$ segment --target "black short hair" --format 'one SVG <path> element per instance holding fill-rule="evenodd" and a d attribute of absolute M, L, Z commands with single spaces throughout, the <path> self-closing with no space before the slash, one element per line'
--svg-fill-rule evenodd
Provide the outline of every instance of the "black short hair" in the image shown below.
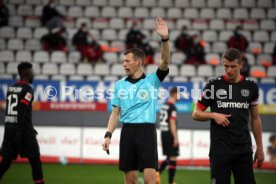
<path fill-rule="evenodd" d="M 170 90 L 170 96 L 171 96 L 177 93 L 177 87 L 172 87 Z"/>
<path fill-rule="evenodd" d="M 232 48 L 228 49 L 223 55 L 223 59 L 224 58 L 230 61 L 230 62 L 235 60 L 237 59 L 240 64 L 242 62 L 242 58 L 241 53 L 238 49 L 234 48 Z"/>
<path fill-rule="evenodd" d="M 145 58 L 145 54 L 143 50 L 139 48 L 133 48 L 126 50 L 124 53 L 124 55 L 126 55 L 130 53 L 134 54 L 133 55 L 133 59 L 135 60 L 140 59 L 142 60 L 142 64 L 144 64 Z"/>
<path fill-rule="evenodd" d="M 25 70 L 30 69 L 32 68 L 32 64 L 28 62 L 23 62 L 17 65 L 19 66 L 17 68 L 19 73 L 20 73 Z"/>
<path fill-rule="evenodd" d="M 274 141 L 276 138 L 276 134 L 272 134 L 271 136 L 270 134 L 269 141 L 270 143 L 274 142 Z"/>

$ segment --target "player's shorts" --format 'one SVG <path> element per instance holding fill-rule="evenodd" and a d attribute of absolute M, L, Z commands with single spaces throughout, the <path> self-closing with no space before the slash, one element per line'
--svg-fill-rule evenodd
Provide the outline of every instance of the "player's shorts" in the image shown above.
<path fill-rule="evenodd" d="M 235 184 L 254 184 L 256 183 L 253 170 L 253 162 L 252 153 L 250 152 L 251 153 L 235 154 L 210 154 L 210 160 L 211 176 L 212 184 L 230 184 L 231 172 L 233 173 Z"/>
<path fill-rule="evenodd" d="M 38 157 L 40 156 L 40 152 L 38 143 L 36 139 L 36 136 L 24 137 L 23 139 L 18 133 L 18 135 L 10 137 L 9 136 L 5 137 L 4 138 L 1 149 L 1 153 L 3 157 L 11 157 L 15 160 L 17 157 L 19 153 L 21 157 L 30 157 L 28 158 L 34 157 Z"/>
<path fill-rule="evenodd" d="M 120 148 L 119 169 L 123 171 L 139 170 L 141 172 L 146 168 L 152 168 L 158 170 L 158 159 L 157 144 L 157 140 L 155 124 L 133 124 L 127 123 L 129 124 L 123 124 L 120 140 Z"/>
<path fill-rule="evenodd" d="M 173 138 L 170 132 L 161 132 L 161 136 L 162 146 L 163 155 L 170 156 L 179 156 L 179 146 L 175 147 L 173 147 Z"/>

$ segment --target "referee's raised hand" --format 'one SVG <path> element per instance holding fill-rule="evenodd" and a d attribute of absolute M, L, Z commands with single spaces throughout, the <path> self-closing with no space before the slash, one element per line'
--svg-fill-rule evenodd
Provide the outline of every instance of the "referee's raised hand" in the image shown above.
<path fill-rule="evenodd" d="M 165 21 L 160 17 L 157 17 L 156 20 L 155 24 L 156 32 L 160 35 L 162 39 L 167 39 L 169 36 L 168 32 L 168 28 Z"/>

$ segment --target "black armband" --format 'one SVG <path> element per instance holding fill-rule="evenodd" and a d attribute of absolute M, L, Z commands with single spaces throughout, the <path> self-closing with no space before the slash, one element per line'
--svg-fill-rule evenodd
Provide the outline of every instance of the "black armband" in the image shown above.
<path fill-rule="evenodd" d="M 112 133 L 107 131 L 105 134 L 104 138 L 105 138 L 109 137 L 111 140 L 112 134 Z"/>
<path fill-rule="evenodd" d="M 167 42 L 169 39 L 169 37 L 165 39 L 161 39 L 162 42 Z"/>

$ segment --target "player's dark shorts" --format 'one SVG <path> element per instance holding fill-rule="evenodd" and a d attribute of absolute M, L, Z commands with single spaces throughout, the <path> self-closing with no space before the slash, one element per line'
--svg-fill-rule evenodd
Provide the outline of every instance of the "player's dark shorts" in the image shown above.
<path fill-rule="evenodd" d="M 256 183 L 253 170 L 253 162 L 252 153 L 250 152 L 251 153 L 237 154 L 210 154 L 210 160 L 211 176 L 212 184 L 230 184 L 230 180 L 231 172 L 232 172 L 234 176 L 235 184 L 254 184 Z"/>
<path fill-rule="evenodd" d="M 179 146 L 175 147 L 173 147 L 173 138 L 171 133 L 166 131 L 167 132 L 161 132 L 161 136 L 162 146 L 163 155 L 170 156 L 179 156 Z"/>
<path fill-rule="evenodd" d="M 18 134 L 19 135 L 13 136 L 8 136 L 4 137 L 4 138 L 1 149 L 1 153 L 3 157 L 11 157 L 14 159 L 16 159 L 19 153 L 21 157 L 38 157 L 40 156 L 40 152 L 38 143 L 35 135 L 33 136 L 23 137 Z"/>
<path fill-rule="evenodd" d="M 120 148 L 119 169 L 123 171 L 139 170 L 141 172 L 146 168 L 152 168 L 158 170 L 158 161 L 157 142 L 156 129 L 155 124 L 143 123 L 145 124 L 132 124 L 128 123 L 123 125 L 121 133 L 120 142 Z"/>

